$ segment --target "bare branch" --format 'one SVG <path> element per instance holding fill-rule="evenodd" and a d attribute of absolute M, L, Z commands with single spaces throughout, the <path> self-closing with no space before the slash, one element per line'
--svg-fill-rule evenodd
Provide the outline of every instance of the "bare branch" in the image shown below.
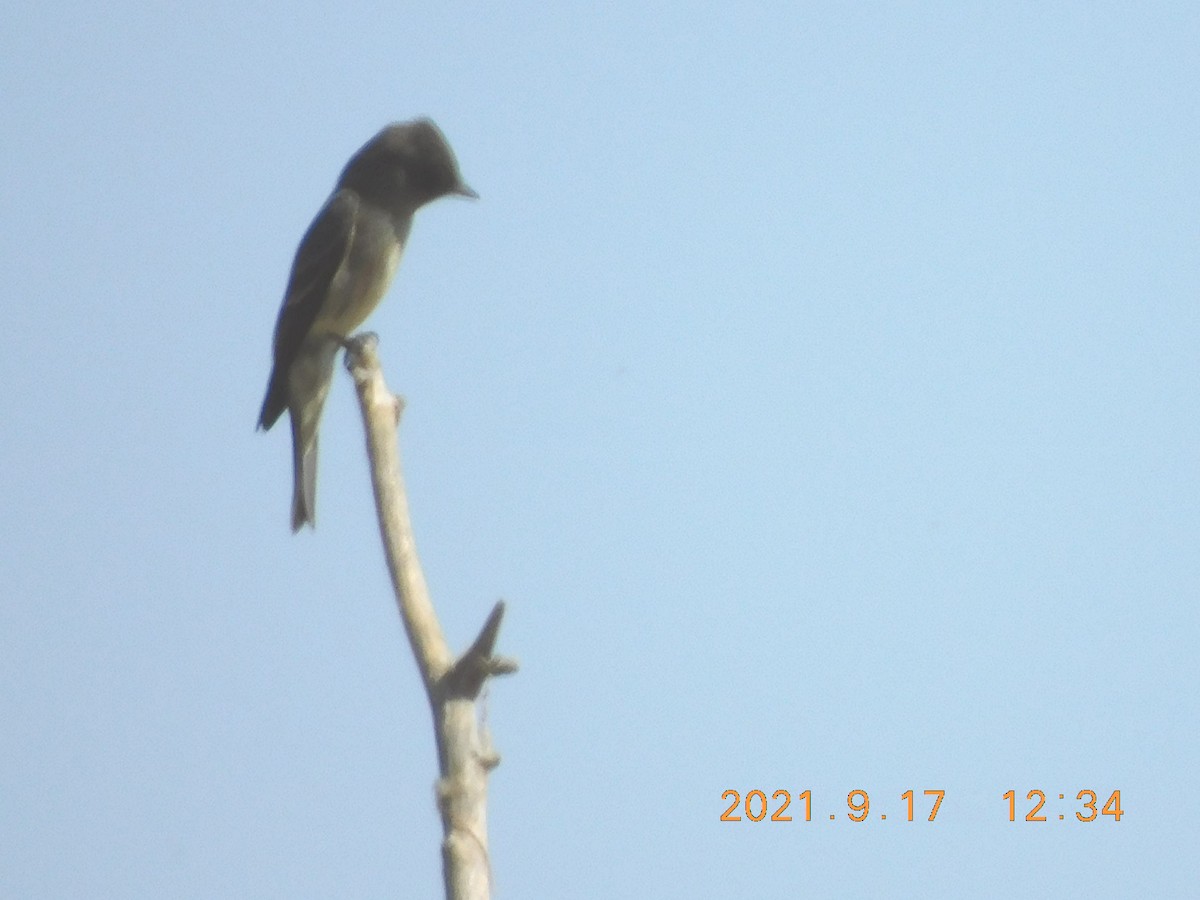
<path fill-rule="evenodd" d="M 346 364 L 354 379 L 362 411 L 381 535 L 400 614 L 427 692 L 435 726 L 440 772 L 436 793 L 444 831 L 442 848 L 446 894 L 450 900 L 485 900 L 490 896 L 491 878 L 486 825 L 486 778 L 500 761 L 480 723 L 476 702 L 488 677 L 516 672 L 516 661 L 492 655 L 505 608 L 503 601 L 497 602 L 470 648 L 457 661 L 448 648 L 429 595 L 416 551 L 398 451 L 397 428 L 404 403 L 387 389 L 378 360 L 376 335 L 366 333 L 346 341 Z"/>
<path fill-rule="evenodd" d="M 385 553 L 401 617 L 428 692 L 453 665 L 453 657 L 446 642 L 430 598 L 417 554 L 400 464 L 397 433 L 403 402 L 388 390 L 378 360 L 378 337 L 371 332 L 350 338 L 346 343 L 346 364 L 355 382 L 363 416 L 378 518 Z"/>

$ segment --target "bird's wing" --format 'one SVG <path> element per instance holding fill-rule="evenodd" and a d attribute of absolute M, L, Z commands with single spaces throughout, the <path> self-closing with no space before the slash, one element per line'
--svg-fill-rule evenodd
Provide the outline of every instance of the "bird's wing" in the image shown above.
<path fill-rule="evenodd" d="M 301 241 L 294 260 L 285 296 L 277 321 L 274 344 L 274 366 L 260 416 L 259 428 L 269 429 L 287 406 L 287 373 L 318 316 L 325 301 L 333 278 L 343 263 L 353 239 L 359 202 L 356 192 L 343 189 L 334 193 L 313 221 Z"/>

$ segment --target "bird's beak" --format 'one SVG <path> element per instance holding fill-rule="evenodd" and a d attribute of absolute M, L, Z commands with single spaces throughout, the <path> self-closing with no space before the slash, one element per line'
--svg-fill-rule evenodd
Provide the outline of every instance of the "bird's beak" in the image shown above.
<path fill-rule="evenodd" d="M 472 199 L 479 199 L 478 193 L 464 183 L 460 181 L 456 187 L 452 191 L 453 194 Z"/>

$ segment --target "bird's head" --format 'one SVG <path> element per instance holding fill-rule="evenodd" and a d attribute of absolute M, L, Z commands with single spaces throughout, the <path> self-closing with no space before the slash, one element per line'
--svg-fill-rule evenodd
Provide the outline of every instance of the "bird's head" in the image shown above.
<path fill-rule="evenodd" d="M 353 189 L 362 196 L 395 208 L 411 211 L 440 197 L 453 194 L 473 198 L 479 197 L 462 179 L 454 154 L 441 131 L 430 119 L 422 118 L 387 126 L 361 148 L 348 162 L 339 180 L 339 186 Z"/>

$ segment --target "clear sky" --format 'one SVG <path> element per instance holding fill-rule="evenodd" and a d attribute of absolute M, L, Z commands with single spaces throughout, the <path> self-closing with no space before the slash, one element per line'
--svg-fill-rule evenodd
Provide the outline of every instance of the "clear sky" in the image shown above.
<path fill-rule="evenodd" d="M 386 122 L 427 114 L 442 126 L 479 201 L 443 200 L 421 212 L 392 291 L 373 318 L 389 383 L 409 399 L 401 434 L 419 549 L 450 641 L 465 647 L 496 598 L 510 603 L 500 645 L 523 669 L 489 689 L 488 722 L 504 762 L 491 779 L 490 814 L 496 896 L 530 898 L 1193 896 L 1199 879 L 1200 365 L 1200 6 L 1194 3 L 648 4 L 373 4 L 117 3 L 90 10 L 53 1 L 8 4 L 0 14 L 0 304 L 7 333 L 0 378 L 0 897 L 434 897 L 441 890 L 430 717 L 382 567 L 354 392 L 339 367 L 324 420 L 316 532 L 289 534 L 290 452 L 286 427 L 256 434 L 275 318 L 295 246 L 350 154 Z M 813 821 L 721 823 L 728 790 L 811 792 Z M 1124 816 L 1078 822 L 1081 791 L 1120 792 Z M 868 821 L 848 820 L 847 791 L 870 793 Z M 1047 822 L 1024 822 L 1033 789 L 1045 791 Z M 932 824 L 923 790 L 946 792 Z M 907 823 L 901 794 L 912 789 L 918 813 Z"/>

